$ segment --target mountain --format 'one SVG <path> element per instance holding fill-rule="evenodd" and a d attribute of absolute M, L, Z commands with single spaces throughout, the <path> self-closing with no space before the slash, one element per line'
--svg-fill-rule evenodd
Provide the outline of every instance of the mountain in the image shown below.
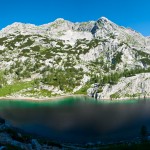
<path fill-rule="evenodd" d="M 0 31 L 0 96 L 3 97 L 9 96 L 20 97 L 30 97 L 47 98 L 52 96 L 70 94 L 86 94 L 97 97 L 99 99 L 108 99 L 125 98 L 145 96 L 150 96 L 150 39 L 131 29 L 119 26 L 111 21 L 104 17 L 102 17 L 96 21 L 92 21 L 79 23 L 74 23 L 60 18 L 51 23 L 38 26 L 32 24 L 14 23 L 8 26 Z"/>

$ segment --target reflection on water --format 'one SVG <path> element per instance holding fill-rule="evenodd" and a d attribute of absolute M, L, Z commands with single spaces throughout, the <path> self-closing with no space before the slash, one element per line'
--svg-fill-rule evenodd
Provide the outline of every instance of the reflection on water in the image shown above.
<path fill-rule="evenodd" d="M 108 142 L 112 140 L 122 140 L 128 138 L 132 138 L 136 136 L 139 136 L 140 128 L 143 125 L 150 126 L 150 101 L 133 101 L 137 103 L 101 103 L 97 102 L 93 99 L 91 99 L 84 97 L 71 97 L 60 101 L 54 102 L 45 101 L 47 102 L 38 102 L 16 101 L 0 101 L 0 116 L 4 118 L 10 122 L 15 126 L 25 130 L 26 131 L 38 134 L 42 136 L 48 137 L 53 139 L 66 141 L 73 142 L 106 141 Z"/>

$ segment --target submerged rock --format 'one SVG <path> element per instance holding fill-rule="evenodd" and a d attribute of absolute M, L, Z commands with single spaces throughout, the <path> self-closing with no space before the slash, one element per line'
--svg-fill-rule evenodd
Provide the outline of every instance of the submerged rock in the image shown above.
<path fill-rule="evenodd" d="M 42 150 L 42 147 L 36 139 L 32 139 L 31 144 L 32 142 L 32 148 L 36 150 Z"/>
<path fill-rule="evenodd" d="M 32 150 L 31 146 L 27 144 L 23 143 L 20 142 L 13 139 L 12 138 L 8 133 L 4 132 L 5 133 L 0 133 L 0 144 L 5 145 L 9 145 L 13 147 L 19 148 L 25 150 Z"/>
<path fill-rule="evenodd" d="M 5 124 L 5 119 L 1 118 L 0 119 L 0 124 Z"/>

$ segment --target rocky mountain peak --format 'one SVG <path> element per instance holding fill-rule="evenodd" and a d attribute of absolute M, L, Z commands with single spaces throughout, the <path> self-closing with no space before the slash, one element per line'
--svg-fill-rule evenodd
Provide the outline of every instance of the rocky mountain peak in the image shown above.
<path fill-rule="evenodd" d="M 9 25 L 1 30 L 5 30 L 16 29 L 22 30 L 20 29 L 26 28 L 37 27 L 33 24 L 25 23 L 17 22 L 12 23 L 11 25 Z"/>
<path fill-rule="evenodd" d="M 103 24 L 114 24 L 114 23 L 105 17 L 102 17 L 98 19 L 97 22 Z"/>
<path fill-rule="evenodd" d="M 63 18 L 58 18 L 53 22 L 58 22 L 65 21 L 65 19 Z"/>
<path fill-rule="evenodd" d="M 33 24 L 24 23 L 16 22 L 12 24 L 7 26 L 8 27 L 3 28 L 0 32 L 0 37 L 1 35 L 4 36 L 14 34 L 16 35 L 21 34 L 32 34 L 32 31 L 38 30 L 38 27 Z"/>
<path fill-rule="evenodd" d="M 103 16 L 104 17 L 102 17 L 97 20 L 100 20 L 104 22 L 109 22 L 111 21 L 107 18 Z"/>

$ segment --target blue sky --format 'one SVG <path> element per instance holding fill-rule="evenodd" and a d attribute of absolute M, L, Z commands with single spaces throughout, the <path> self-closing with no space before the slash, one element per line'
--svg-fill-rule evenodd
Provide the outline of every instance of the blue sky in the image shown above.
<path fill-rule="evenodd" d="M 102 16 L 106 17 L 117 24 L 122 25 L 120 26 L 130 27 L 146 36 L 150 35 L 150 0 L 1 0 L 0 15 L 0 29 L 14 22 L 32 23 L 38 25 L 48 23 L 53 21 L 57 18 L 63 18 L 67 20 L 69 20 L 73 22 L 80 22 L 92 20 L 96 20 Z"/>

